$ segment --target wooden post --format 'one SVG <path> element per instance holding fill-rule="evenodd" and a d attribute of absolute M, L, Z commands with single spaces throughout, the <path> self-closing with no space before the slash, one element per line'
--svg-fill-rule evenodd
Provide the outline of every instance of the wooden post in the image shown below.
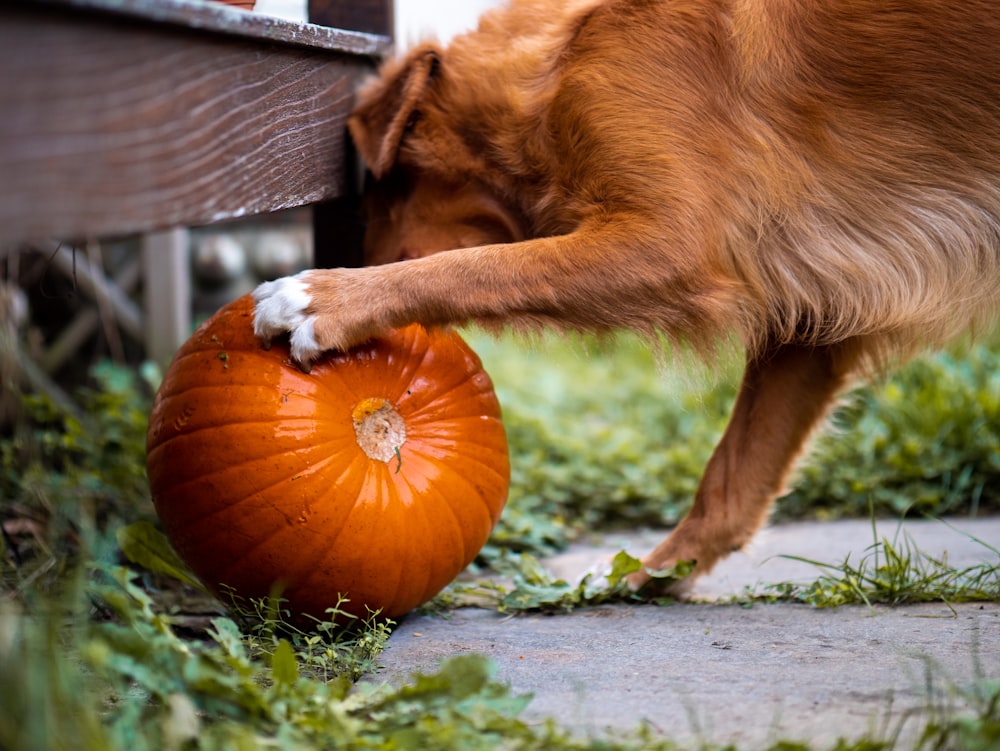
<path fill-rule="evenodd" d="M 145 235 L 142 241 L 142 251 L 146 283 L 145 291 L 147 357 L 162 364 L 169 362 L 175 352 L 191 333 L 191 287 L 189 263 L 189 232 L 185 229 L 175 229 Z"/>
<path fill-rule="evenodd" d="M 313 205 L 314 267 L 363 266 L 363 239 L 364 229 L 360 197 L 360 184 L 362 180 L 359 176 L 353 192 L 348 189 L 343 197 Z M 309 22 L 319 25 L 392 37 L 394 20 L 392 0 L 308 0 Z M 345 138 L 344 162 L 350 175 L 350 164 L 357 164 L 357 157 L 349 142 L 349 138 Z M 360 175 L 360 169 L 355 169 L 353 174 Z"/>

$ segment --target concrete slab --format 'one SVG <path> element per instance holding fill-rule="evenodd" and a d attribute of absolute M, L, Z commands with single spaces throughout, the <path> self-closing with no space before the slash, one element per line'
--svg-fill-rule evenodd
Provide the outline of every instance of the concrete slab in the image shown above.
<path fill-rule="evenodd" d="M 377 678 L 399 685 L 414 671 L 433 672 L 442 658 L 466 652 L 484 653 L 497 662 L 500 679 L 509 683 L 515 692 L 535 695 L 523 717 L 537 721 L 549 717 L 584 734 L 620 736 L 645 722 L 660 734 L 685 744 L 732 743 L 743 749 L 762 748 L 778 738 L 809 740 L 822 747 L 841 737 L 855 738 L 927 703 L 929 674 L 938 688 L 967 685 L 980 677 L 1000 678 L 1000 603 L 948 606 L 938 604 L 889 608 L 844 607 L 830 610 L 791 604 L 741 606 L 688 602 L 671 606 L 609 606 L 580 610 L 568 615 L 504 617 L 488 610 L 460 609 L 448 617 L 410 615 L 398 626 L 382 659 L 384 669 Z M 695 591 L 700 597 L 726 597 L 760 581 L 813 580 L 817 572 L 810 566 L 774 556 L 785 553 L 838 563 L 850 552 L 855 561 L 873 541 L 868 522 L 781 525 L 765 531 L 750 549 L 725 563 Z M 921 552 L 948 557 L 954 565 L 996 560 L 997 554 L 970 538 L 969 534 L 1000 548 L 1000 518 L 956 523 L 956 530 L 938 522 L 911 522 L 904 526 Z M 608 536 L 596 545 L 578 547 L 548 563 L 565 575 L 577 573 L 599 558 L 626 546 L 639 554 L 660 539 L 658 533 Z M 887 525 L 878 532 L 892 537 L 896 525 Z"/>

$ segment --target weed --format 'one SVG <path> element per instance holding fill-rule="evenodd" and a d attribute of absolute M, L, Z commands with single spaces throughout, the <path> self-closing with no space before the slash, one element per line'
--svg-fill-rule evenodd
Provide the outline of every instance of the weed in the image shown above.
<path fill-rule="evenodd" d="M 506 613 L 535 611 L 548 613 L 567 612 L 580 608 L 615 603 L 640 603 L 669 604 L 675 601 L 669 597 L 631 589 L 626 580 L 627 576 L 641 568 L 641 562 L 624 551 L 620 551 L 609 564 L 607 571 L 587 573 L 578 581 L 568 582 L 547 571 L 538 559 L 527 553 L 509 555 L 498 561 L 496 576 L 471 583 L 455 582 L 426 609 L 431 610 L 463 606 L 496 608 L 499 612 Z M 653 581 L 660 585 L 681 580 L 691 572 L 694 564 L 683 562 L 668 569 L 652 573 Z M 511 581 L 510 587 L 501 583 L 501 579 Z"/>
<path fill-rule="evenodd" d="M 1000 550 L 976 538 L 972 538 L 995 556 L 994 560 L 957 568 L 949 565 L 946 557 L 936 558 L 918 549 L 909 536 L 898 531 L 893 539 L 875 537 L 858 562 L 853 564 L 849 556 L 840 564 L 827 563 L 793 556 L 786 557 L 813 565 L 825 572 L 808 585 L 784 583 L 765 585 L 762 592 L 748 594 L 749 598 L 804 602 L 819 607 L 833 607 L 848 604 L 877 604 L 898 605 L 923 602 L 941 602 L 947 604 L 959 602 L 1000 601 Z"/>

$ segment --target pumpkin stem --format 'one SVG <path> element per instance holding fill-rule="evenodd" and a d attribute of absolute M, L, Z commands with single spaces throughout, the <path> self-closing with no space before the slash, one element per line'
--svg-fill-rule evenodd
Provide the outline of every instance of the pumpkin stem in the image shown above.
<path fill-rule="evenodd" d="M 397 473 L 402 463 L 400 448 L 406 441 L 406 427 L 402 417 L 389 401 L 379 398 L 365 398 L 353 408 L 352 416 L 358 444 L 369 458 L 387 463 L 394 458 L 398 459 Z"/>

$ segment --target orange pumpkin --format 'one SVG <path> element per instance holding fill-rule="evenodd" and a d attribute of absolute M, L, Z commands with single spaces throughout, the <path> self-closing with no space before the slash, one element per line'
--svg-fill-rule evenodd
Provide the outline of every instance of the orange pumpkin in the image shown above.
<path fill-rule="evenodd" d="M 287 345 L 277 341 L 266 351 L 252 333 L 253 301 L 248 295 L 228 305 L 203 324 L 177 353 L 155 398 L 147 436 L 147 467 L 154 504 L 171 544 L 210 590 L 221 596 L 228 587 L 243 597 L 264 597 L 277 585 L 292 612 L 323 618 L 341 594 L 350 599 L 341 609 L 364 617 L 370 608 L 394 618 L 430 599 L 470 563 L 486 541 L 505 504 L 509 480 L 508 448 L 493 385 L 475 354 L 455 332 L 408 326 L 343 354 L 327 354 L 304 373 L 290 361 Z"/>

